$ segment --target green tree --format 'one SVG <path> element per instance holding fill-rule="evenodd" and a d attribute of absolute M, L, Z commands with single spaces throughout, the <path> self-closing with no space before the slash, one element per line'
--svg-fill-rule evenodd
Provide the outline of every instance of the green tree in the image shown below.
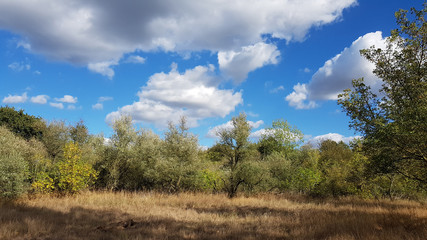
<path fill-rule="evenodd" d="M 53 121 L 47 124 L 43 131 L 43 135 L 41 140 L 45 146 L 49 156 L 51 158 L 54 160 L 62 158 L 63 154 L 64 147 L 67 142 L 70 141 L 69 129 L 66 125 L 64 121 Z"/>
<path fill-rule="evenodd" d="M 89 139 L 90 136 L 87 128 L 82 120 L 81 120 L 74 125 L 75 126 L 70 126 L 69 132 L 70 134 L 71 139 L 74 143 L 78 143 L 81 146 L 87 143 Z"/>
<path fill-rule="evenodd" d="M 342 141 L 338 143 L 332 140 L 326 140 L 321 142 L 320 149 L 319 168 L 322 173 L 322 178 L 317 193 L 321 195 L 328 195 L 337 196 L 350 194 L 348 181 L 351 169 L 351 163 L 353 156 L 352 151 L 349 146 Z"/>
<path fill-rule="evenodd" d="M 339 97 L 338 102 L 350 118 L 350 127 L 363 134 L 363 150 L 370 160 L 377 173 L 397 173 L 405 177 L 416 181 L 423 185 L 427 184 L 427 86 L 426 82 L 427 56 L 426 48 L 427 44 L 427 25 L 425 21 L 425 15 L 427 11 L 427 3 L 424 3 L 424 10 L 411 9 L 412 15 L 408 16 L 408 11 L 402 10 L 396 12 L 396 19 L 399 29 L 393 30 L 387 41 L 387 46 L 384 50 L 373 47 L 360 51 L 364 57 L 375 64 L 374 74 L 383 80 L 383 84 L 379 94 L 374 92 L 364 83 L 363 79 L 353 80 L 353 90 L 346 90 Z"/>
<path fill-rule="evenodd" d="M 239 186 L 246 184 L 252 187 L 258 183 L 262 177 L 260 176 L 261 172 L 259 167 L 253 161 L 251 148 L 251 143 L 249 140 L 249 136 L 251 132 L 251 127 L 248 122 L 244 113 L 240 113 L 239 116 L 232 118 L 232 129 L 222 129 L 217 133 L 220 138 L 219 143 L 224 146 L 225 152 L 224 154 L 226 159 L 223 167 L 226 177 L 224 180 L 224 187 L 228 194 L 228 197 L 232 198 L 236 196 Z"/>
<path fill-rule="evenodd" d="M 17 135 L 22 137 L 26 139 L 35 138 L 40 139 L 43 134 L 43 127 L 44 123 L 43 123 L 41 118 L 26 114 L 22 109 L 17 111 L 12 107 L 5 106 L 7 107 L 0 107 L 0 126 L 5 126 L 11 131 Z"/>
<path fill-rule="evenodd" d="M 283 154 L 286 159 L 294 152 L 295 148 L 299 146 L 302 142 L 303 136 L 302 132 L 295 127 L 290 125 L 287 121 L 281 120 L 277 120 L 272 122 L 272 127 L 266 129 L 265 133 L 261 137 L 260 141 L 258 143 L 258 151 L 261 153 L 262 157 L 269 155 L 274 152 L 278 152 Z"/>
<path fill-rule="evenodd" d="M 181 117 L 177 126 L 170 122 L 167 131 L 163 134 L 165 135 L 162 148 L 162 153 L 163 157 L 157 162 L 158 184 L 161 189 L 171 192 L 181 191 L 183 189 L 192 190 L 197 186 L 196 181 L 198 176 L 199 154 L 198 140 L 196 136 L 190 133 L 187 125 L 187 121 L 185 117 Z"/>

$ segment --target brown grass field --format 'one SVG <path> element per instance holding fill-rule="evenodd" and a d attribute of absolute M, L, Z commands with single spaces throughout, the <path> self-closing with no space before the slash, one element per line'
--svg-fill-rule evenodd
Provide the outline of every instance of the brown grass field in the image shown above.
<path fill-rule="evenodd" d="M 86 192 L 77 196 L 59 198 L 47 196 L 41 196 L 12 203 L 0 203 L 0 239 L 337 239 L 414 239 L 427 240 L 427 209 L 425 203 L 402 201 L 344 199 L 336 200 L 310 200 L 300 196 L 266 195 L 229 199 L 224 195 L 183 193 L 175 195 L 142 192 L 140 193 Z"/>

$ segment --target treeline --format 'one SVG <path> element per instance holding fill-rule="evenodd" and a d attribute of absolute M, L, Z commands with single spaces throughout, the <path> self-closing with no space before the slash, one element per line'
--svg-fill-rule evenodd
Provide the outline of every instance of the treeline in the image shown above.
<path fill-rule="evenodd" d="M 424 198 L 427 192 L 418 182 L 397 173 L 388 173 L 378 174 L 374 169 L 373 163 L 362 151 L 362 142 L 356 140 L 349 145 L 328 140 L 321 142 L 318 147 L 302 144 L 303 134 L 283 120 L 274 121 L 271 127 L 266 129 L 261 138 L 255 142 L 250 139 L 251 128 L 244 113 L 232 118 L 233 128 L 219 130 L 217 143 L 208 149 L 203 149 L 199 146 L 197 137 L 190 132 L 183 117 L 178 125 L 170 123 L 162 138 L 148 129 L 135 129 L 130 117 L 124 116 L 112 124 L 114 133 L 107 142 L 103 136 L 91 135 L 82 121 L 69 126 L 61 121 L 48 122 L 9 107 L 0 107 L 0 197 L 7 199 L 14 199 L 25 193 L 75 194 L 84 189 L 99 189 L 137 191 L 158 191 L 172 193 L 187 191 L 198 191 L 212 193 L 225 193 L 232 197 L 239 193 L 249 194 L 263 192 L 294 192 L 319 197 L 355 195 L 367 198 Z"/>

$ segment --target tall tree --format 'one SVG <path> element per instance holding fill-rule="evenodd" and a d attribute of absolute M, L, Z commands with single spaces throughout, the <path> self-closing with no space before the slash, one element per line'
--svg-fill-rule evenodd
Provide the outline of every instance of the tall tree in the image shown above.
<path fill-rule="evenodd" d="M 373 46 L 368 49 L 362 50 L 361 54 L 368 60 L 375 64 L 374 74 L 384 81 L 379 93 L 375 93 L 364 83 L 363 79 L 353 80 L 354 90 L 346 90 L 339 97 L 338 102 L 351 119 L 350 126 L 363 135 L 364 139 L 363 149 L 371 159 L 372 165 L 379 173 L 399 173 L 407 178 L 412 179 L 426 186 L 427 182 L 427 88 L 426 80 L 427 62 L 427 25 L 425 21 L 425 15 L 427 11 L 427 3 L 424 3 L 424 9 L 418 10 L 411 8 L 411 15 L 405 10 L 399 10 L 395 15 L 399 29 L 392 30 L 385 49 L 378 49 Z"/>
<path fill-rule="evenodd" d="M 248 157 L 248 149 L 250 145 L 249 136 L 251 131 L 251 127 L 248 122 L 244 113 L 240 113 L 238 117 L 233 117 L 231 121 L 233 127 L 230 129 L 222 129 L 217 133 L 220 138 L 220 144 L 226 148 L 225 155 L 227 160 L 224 165 L 227 175 L 227 179 L 224 179 L 225 187 L 229 197 L 232 198 L 236 196 L 238 189 L 241 184 L 245 182 L 244 168 L 242 168 L 244 162 Z"/>

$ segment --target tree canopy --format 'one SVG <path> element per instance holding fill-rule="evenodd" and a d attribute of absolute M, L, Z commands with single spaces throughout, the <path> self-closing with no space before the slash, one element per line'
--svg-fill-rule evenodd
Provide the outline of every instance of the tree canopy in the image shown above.
<path fill-rule="evenodd" d="M 361 133 L 364 138 L 363 150 L 371 159 L 373 168 L 379 173 L 398 173 L 423 185 L 427 184 L 427 86 L 426 82 L 427 60 L 427 25 L 425 21 L 425 15 L 427 11 L 427 4 L 424 2 L 424 9 L 420 10 L 412 8 L 409 15 L 407 10 L 399 10 L 395 15 L 399 28 L 391 31 L 391 35 L 387 40 L 387 47 L 383 49 L 372 47 L 361 51 L 362 56 L 375 64 L 374 74 L 382 80 L 383 84 L 379 92 L 375 92 L 366 85 L 362 79 L 353 80 L 353 90 L 348 89 L 339 95 L 338 102 L 350 118 L 350 127 Z"/>

